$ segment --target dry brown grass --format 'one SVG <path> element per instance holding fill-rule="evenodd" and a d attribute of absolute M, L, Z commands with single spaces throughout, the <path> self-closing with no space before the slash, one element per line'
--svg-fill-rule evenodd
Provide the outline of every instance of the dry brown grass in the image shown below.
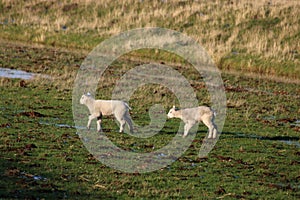
<path fill-rule="evenodd" d="M 24 1 L 2 0 L 2 6 L 5 13 L 0 15 L 0 21 L 11 21 L 18 26 L 26 27 L 18 38 L 39 43 L 47 43 L 51 40 L 51 44 L 73 43 L 79 38 L 73 38 L 71 34 L 78 34 L 90 41 L 97 37 L 105 38 L 123 31 L 143 27 L 162 27 L 180 31 L 192 37 L 201 43 L 218 64 L 220 59 L 233 52 L 255 55 L 262 58 L 275 60 L 279 62 L 288 60 L 299 63 L 299 53 L 300 41 L 299 37 L 300 23 L 300 1 L 294 0 L 220 0 L 207 1 L 203 0 L 193 1 L 143 1 L 129 0 L 125 1 L 95 0 L 82 0 L 42 1 L 32 0 Z M 97 43 L 87 44 L 83 42 L 80 46 L 87 49 L 93 48 Z M 14 37 L 3 33 L 2 37 Z M 250 60 L 248 67 L 254 64 Z M 59 41 L 61 34 L 64 41 Z"/>

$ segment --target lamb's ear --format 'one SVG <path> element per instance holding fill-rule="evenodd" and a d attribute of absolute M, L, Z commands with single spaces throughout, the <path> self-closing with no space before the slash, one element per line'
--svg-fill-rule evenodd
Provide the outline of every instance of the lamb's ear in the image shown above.
<path fill-rule="evenodd" d="M 90 92 L 87 92 L 86 96 L 87 94 L 87 96 L 91 96 Z"/>
<path fill-rule="evenodd" d="M 175 105 L 173 105 L 173 109 L 175 109 Z"/>

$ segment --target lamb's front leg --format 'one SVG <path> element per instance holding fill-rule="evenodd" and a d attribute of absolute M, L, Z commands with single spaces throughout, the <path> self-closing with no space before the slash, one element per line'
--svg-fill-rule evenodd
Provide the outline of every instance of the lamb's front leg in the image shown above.
<path fill-rule="evenodd" d="M 194 124 L 195 123 L 189 122 L 187 122 L 184 127 L 184 131 L 183 138 L 185 138 L 188 134 L 189 130 L 191 129 Z"/>
<path fill-rule="evenodd" d="M 89 117 L 89 119 L 87 125 L 87 129 L 89 130 L 90 129 L 91 121 L 99 115 L 93 114 L 92 113 Z"/>

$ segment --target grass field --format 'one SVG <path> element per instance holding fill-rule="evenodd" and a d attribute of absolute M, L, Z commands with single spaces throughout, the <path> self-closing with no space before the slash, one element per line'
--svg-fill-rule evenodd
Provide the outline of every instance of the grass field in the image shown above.
<path fill-rule="evenodd" d="M 72 115 L 72 84 L 80 64 L 84 58 L 82 54 L 47 48 L 35 47 L 5 42 L 1 42 L 1 58 L 2 66 L 46 74 L 52 77 L 52 79 L 39 78 L 25 81 L 14 79 L 1 78 L 1 114 L 0 118 L 1 142 L 0 198 L 43 199 L 122 198 L 146 198 L 167 199 L 172 198 L 183 199 L 187 198 L 204 199 L 241 199 L 296 199 L 300 197 L 299 160 L 299 135 L 300 93 L 298 84 L 277 82 L 268 80 L 227 74 L 222 75 L 225 84 L 228 108 L 225 126 L 218 142 L 207 158 L 199 159 L 198 154 L 206 129 L 203 125 L 199 126 L 198 133 L 188 150 L 172 164 L 160 170 L 149 173 L 123 173 L 108 167 L 96 160 L 86 149 L 76 133 Z M 112 118 L 104 118 L 104 128 L 112 141 L 123 149 L 134 152 L 148 152 L 163 145 L 175 135 L 178 127 L 179 120 L 169 120 L 159 134 L 147 140 L 143 140 L 117 133 L 117 126 Z M 132 97 L 132 118 L 137 121 L 147 123 L 148 118 L 146 110 L 150 104 L 159 101 L 169 110 L 169 101 L 158 100 L 162 93 L 152 93 L 156 86 L 143 87 L 143 94 L 148 101 L 143 104 L 133 103 L 142 101 L 139 90 Z M 201 103 L 210 105 L 206 90 L 199 81 L 194 85 Z M 119 59 L 111 66 L 111 70 L 120 66 L 136 66 L 134 61 Z M 103 84 L 100 95 L 104 98 L 109 97 L 107 86 Z M 107 82 L 111 81 L 111 77 L 107 77 Z"/>
<path fill-rule="evenodd" d="M 46 75 L 27 80 L 0 77 L 0 199 L 300 199 L 300 106 L 299 27 L 300 23 L 299 2 L 291 0 L 255 1 L 229 1 L 225 0 L 203 1 L 107 1 L 80 0 L 72 1 L 20 1 L 0 0 L 0 68 L 8 68 Z M 207 128 L 203 125 L 199 125 L 197 133 L 188 150 L 171 164 L 159 170 L 147 173 L 125 173 L 109 167 L 99 161 L 87 150 L 75 127 L 72 108 L 72 92 L 76 75 L 83 61 L 91 50 L 101 41 L 123 31 L 147 26 L 162 27 L 180 31 L 197 40 L 209 53 L 221 71 L 227 98 L 227 109 L 225 125 L 218 141 L 207 157 L 202 158 L 198 156 Z M 143 49 L 134 51 L 120 57 L 111 64 L 100 81 L 97 90 L 96 98 L 110 99 L 115 85 L 125 72 L 141 64 L 158 63 L 168 65 L 186 77 L 193 88 L 200 104 L 211 105 L 209 93 L 202 79 L 192 66 L 180 57 L 161 50 Z M 103 128 L 109 139 L 117 146 L 129 152 L 151 152 L 164 146 L 175 136 L 179 127 L 180 119 L 168 119 L 159 134 L 147 139 L 137 138 L 118 133 L 118 126 L 112 117 L 103 117 Z M 148 112 L 151 106 L 160 103 L 167 112 L 176 100 L 175 96 L 163 86 L 149 84 L 137 89 L 130 98 L 129 104 L 133 109 L 129 112 L 137 125 L 149 125 Z M 83 119 L 87 121 L 88 110 Z"/>

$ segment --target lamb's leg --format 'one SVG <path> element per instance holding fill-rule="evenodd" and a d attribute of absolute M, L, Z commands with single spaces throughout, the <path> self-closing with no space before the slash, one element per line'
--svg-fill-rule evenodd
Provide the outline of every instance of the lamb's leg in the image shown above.
<path fill-rule="evenodd" d="M 211 138 L 215 138 L 216 136 L 215 132 L 214 134 L 215 130 L 215 127 L 213 122 L 211 118 L 205 118 L 204 120 L 203 118 L 203 123 L 208 127 L 209 131 L 208 137 L 209 139 Z"/>
<path fill-rule="evenodd" d="M 97 118 L 97 131 L 100 132 L 101 132 L 101 127 L 102 117 L 102 113 L 100 113 L 100 114 Z"/>
<path fill-rule="evenodd" d="M 97 120 L 97 131 L 100 132 L 101 132 L 101 121 L 103 120 L 99 119 L 101 120 Z"/>
<path fill-rule="evenodd" d="M 189 130 L 191 129 L 194 124 L 195 123 L 186 123 L 184 127 L 184 131 L 183 138 L 185 138 L 188 134 Z"/>
<path fill-rule="evenodd" d="M 213 128 L 214 126 L 213 133 L 213 138 L 216 138 L 218 133 L 217 127 L 215 123 L 213 121 Z"/>
<path fill-rule="evenodd" d="M 120 122 L 120 128 L 119 132 L 122 133 L 124 129 L 126 121 L 123 119 L 122 119 L 118 122 Z"/>
<path fill-rule="evenodd" d="M 120 128 L 119 132 L 122 133 L 123 132 L 126 121 L 124 119 L 122 115 L 121 116 L 119 115 L 115 115 L 115 116 L 117 120 L 120 124 Z"/>
<path fill-rule="evenodd" d="M 100 113 L 100 114 L 97 118 L 97 131 L 100 132 L 101 132 L 101 127 L 102 117 L 102 113 Z"/>
<path fill-rule="evenodd" d="M 89 119 L 87 124 L 87 128 L 89 131 L 91 123 L 91 121 L 95 118 L 99 116 L 96 114 L 91 114 L 89 117 Z"/>
<path fill-rule="evenodd" d="M 131 133 L 133 133 L 133 126 L 131 118 L 128 112 L 124 117 L 124 118 L 128 125 L 130 132 Z"/>

